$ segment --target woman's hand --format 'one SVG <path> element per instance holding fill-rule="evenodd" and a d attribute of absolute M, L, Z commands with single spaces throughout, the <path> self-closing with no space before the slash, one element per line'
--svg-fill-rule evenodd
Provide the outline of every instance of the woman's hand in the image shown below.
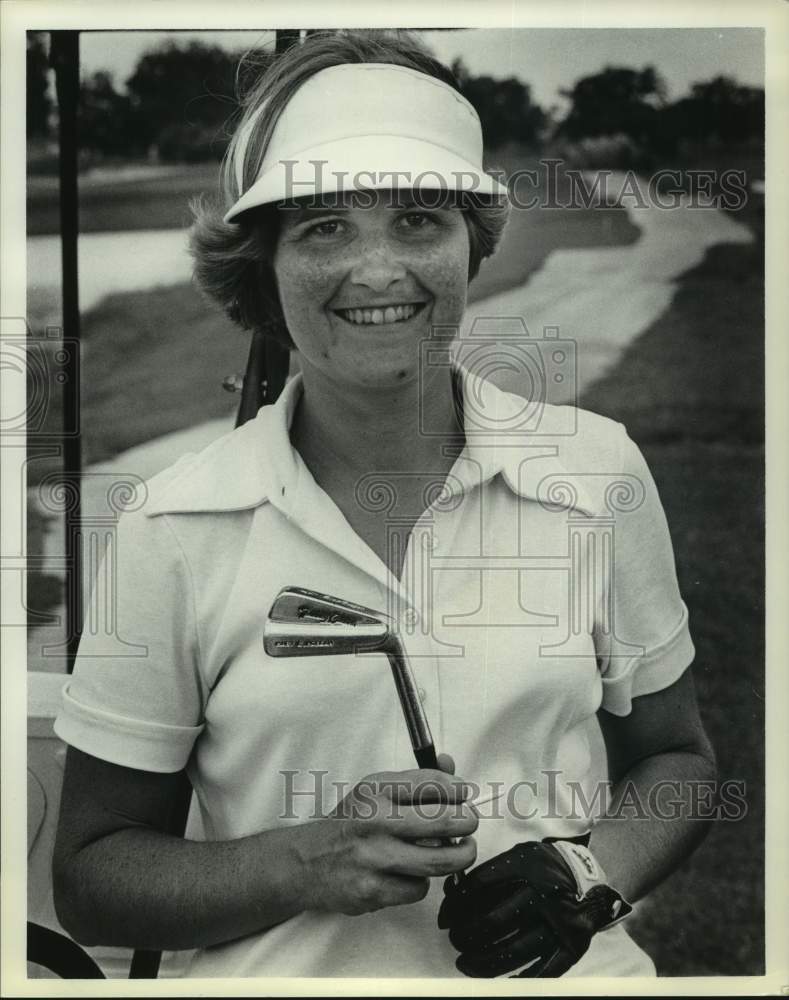
<path fill-rule="evenodd" d="M 459 780 L 441 771 L 424 769 L 398 772 L 382 772 L 366 776 L 340 801 L 330 818 L 299 828 L 298 851 L 302 859 L 305 908 L 356 915 L 391 906 L 417 902 L 427 895 L 430 878 L 460 872 L 474 863 L 477 847 L 472 835 L 478 826 L 478 815 L 466 801 L 471 791 Z M 459 843 L 449 843 L 450 838 L 462 838 Z"/>
<path fill-rule="evenodd" d="M 457 846 L 427 848 L 411 842 L 416 839 L 470 836 L 478 822 L 459 781 L 440 771 L 426 770 L 369 776 L 341 801 L 332 817 L 263 831 L 233 840 L 194 841 L 167 834 L 167 817 L 177 790 L 178 775 L 145 772 L 99 760 L 69 747 L 53 863 L 55 902 L 59 919 L 69 934 L 82 944 L 165 950 L 206 948 L 265 930 L 312 908 L 353 914 L 423 898 L 430 875 L 446 875 L 473 863 L 476 851 L 472 838 Z M 381 787 L 370 799 L 371 787 Z M 451 769 L 445 758 L 439 766 Z"/>
<path fill-rule="evenodd" d="M 460 953 L 456 967 L 467 976 L 493 977 L 529 966 L 517 975 L 528 978 L 559 977 L 569 970 L 586 952 L 594 934 L 630 913 L 632 908 L 607 882 L 605 873 L 587 847 L 569 840 L 525 842 L 477 867 L 457 884 L 447 879 L 444 899 L 438 915 L 439 928 L 448 929 L 450 941 Z"/>
<path fill-rule="evenodd" d="M 697 804 L 694 808 L 694 789 L 715 781 L 714 756 L 698 714 L 691 672 L 686 671 L 673 685 L 651 694 L 634 697 L 630 714 L 620 717 L 600 710 L 599 719 L 606 746 L 610 774 L 615 784 L 606 816 L 594 819 L 588 848 L 567 841 L 523 843 L 477 867 L 455 885 L 448 881 L 438 919 L 460 954 L 456 966 L 469 976 L 496 976 L 528 966 L 519 976 L 534 978 L 562 975 L 584 955 L 594 934 L 628 914 L 631 905 L 674 870 L 701 840 L 711 820 Z M 653 796 L 661 786 L 671 789 L 671 801 Z"/>

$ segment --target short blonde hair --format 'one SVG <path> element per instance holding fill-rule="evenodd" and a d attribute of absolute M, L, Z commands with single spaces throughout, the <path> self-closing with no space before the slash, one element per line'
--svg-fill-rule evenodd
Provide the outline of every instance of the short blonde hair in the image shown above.
<path fill-rule="evenodd" d="M 241 100 L 242 114 L 222 164 L 220 177 L 221 199 L 219 204 L 200 199 L 192 205 L 194 221 L 190 236 L 190 250 L 194 260 L 194 276 L 200 288 L 221 306 L 230 319 L 240 327 L 270 335 L 288 348 L 293 347 L 280 304 L 272 262 L 278 238 L 278 212 L 272 205 L 244 213 L 236 222 L 224 223 L 223 216 L 242 193 L 236 175 L 237 157 L 243 156 L 240 172 L 244 191 L 255 181 L 279 115 L 300 85 L 316 73 L 331 66 L 353 63 L 390 63 L 426 73 L 459 90 L 453 74 L 432 56 L 428 49 L 409 32 L 398 30 L 356 30 L 335 32 L 316 32 L 277 57 L 267 57 L 261 73 L 250 72 L 250 63 L 241 63 L 240 76 L 258 76 Z M 477 194 L 457 194 L 466 219 L 470 242 L 469 281 L 477 274 L 482 260 L 495 252 L 511 208 L 507 199 L 485 199 Z M 248 131 L 248 141 L 242 146 L 240 136 Z M 254 118 L 254 128 L 245 128 Z"/>

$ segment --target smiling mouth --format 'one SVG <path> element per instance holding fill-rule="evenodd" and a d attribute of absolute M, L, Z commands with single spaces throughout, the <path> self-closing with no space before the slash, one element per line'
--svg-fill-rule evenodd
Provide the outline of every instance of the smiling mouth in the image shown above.
<path fill-rule="evenodd" d="M 426 303 L 411 303 L 364 309 L 338 309 L 333 311 L 344 320 L 354 325 L 376 325 L 393 324 L 407 321 L 423 310 Z"/>

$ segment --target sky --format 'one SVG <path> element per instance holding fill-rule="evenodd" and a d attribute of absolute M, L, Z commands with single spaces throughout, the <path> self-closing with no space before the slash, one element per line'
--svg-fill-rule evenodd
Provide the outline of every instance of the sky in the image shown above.
<path fill-rule="evenodd" d="M 559 90 L 571 87 L 576 80 L 611 65 L 639 68 L 652 63 L 666 81 L 669 100 L 683 96 L 693 83 L 721 75 L 731 76 L 741 83 L 752 86 L 764 86 L 763 31 L 757 28 L 651 28 L 637 29 L 585 28 L 519 28 L 420 32 L 438 57 L 447 63 L 460 56 L 473 75 L 488 75 L 499 78 L 514 76 L 531 86 L 533 99 L 545 108 L 565 106 Z M 133 71 L 136 62 L 146 50 L 172 40 L 184 45 L 193 39 L 235 50 L 272 44 L 273 32 L 229 31 L 101 31 L 81 34 L 81 59 L 84 74 L 109 69 L 119 89 Z"/>

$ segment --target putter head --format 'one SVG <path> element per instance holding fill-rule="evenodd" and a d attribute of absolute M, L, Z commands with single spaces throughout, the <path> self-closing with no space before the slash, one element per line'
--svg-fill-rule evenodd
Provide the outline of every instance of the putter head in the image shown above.
<path fill-rule="evenodd" d="M 315 656 L 367 652 L 386 652 L 393 641 L 392 620 L 386 614 L 324 594 L 297 587 L 286 587 L 279 592 L 269 612 L 264 627 L 264 647 L 267 654 L 273 657 Z"/>

